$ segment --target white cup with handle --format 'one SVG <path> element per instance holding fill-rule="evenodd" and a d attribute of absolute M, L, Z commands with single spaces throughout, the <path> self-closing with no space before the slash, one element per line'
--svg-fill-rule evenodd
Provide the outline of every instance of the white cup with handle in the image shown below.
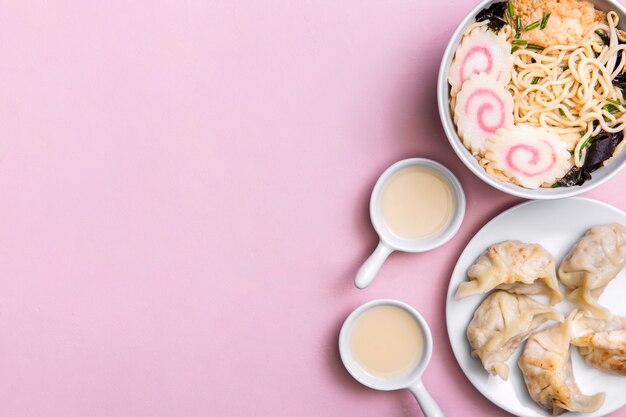
<path fill-rule="evenodd" d="M 362 289 L 368 286 L 373 280 L 389 255 L 394 251 L 400 251 L 417 253 L 432 250 L 444 244 L 454 236 L 460 227 L 464 216 L 466 203 L 464 193 L 460 183 L 450 170 L 438 162 L 422 158 L 412 158 L 398 161 L 382 173 L 377 181 L 371 195 L 370 202 L 370 216 L 372 224 L 380 239 L 379 244 L 371 255 L 362 265 L 356 274 L 355 283 L 356 287 Z M 411 167 L 420 167 L 431 170 L 447 183 L 453 195 L 454 207 L 447 225 L 435 235 L 424 239 L 407 239 L 394 234 L 384 219 L 381 209 L 381 198 L 386 185 L 399 171 Z M 424 195 L 425 200 L 429 195 Z"/>
<path fill-rule="evenodd" d="M 387 391 L 402 389 L 408 389 L 415 397 L 423 412 L 426 417 L 443 417 L 443 413 L 438 405 L 422 383 L 422 376 L 431 358 L 433 347 L 432 335 L 428 325 L 422 316 L 411 306 L 401 301 L 389 299 L 379 299 L 365 303 L 353 311 L 344 322 L 339 335 L 339 349 L 342 362 L 350 374 L 363 385 L 376 390 Z M 355 323 L 366 311 L 380 306 L 392 306 L 402 309 L 415 319 L 415 326 L 419 327 L 423 344 L 421 351 L 421 355 L 412 368 L 398 375 L 390 376 L 380 376 L 367 371 L 358 361 L 353 354 L 351 346 L 351 338 Z"/>

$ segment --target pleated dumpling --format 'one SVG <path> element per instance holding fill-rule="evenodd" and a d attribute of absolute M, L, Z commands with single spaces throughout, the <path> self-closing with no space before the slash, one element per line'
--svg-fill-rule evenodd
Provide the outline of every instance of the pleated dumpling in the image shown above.
<path fill-rule="evenodd" d="M 571 344 L 577 346 L 581 355 L 589 366 L 610 373 L 626 376 L 626 317 L 621 317 L 615 316 L 610 319 L 600 319 L 588 317 L 578 314 L 573 322 L 572 337 Z"/>
<path fill-rule="evenodd" d="M 456 300 L 472 295 L 485 293 L 493 289 L 499 289 L 518 294 L 540 294 L 548 296 L 552 305 L 560 302 L 563 298 L 558 287 L 554 257 L 540 245 L 526 243 L 519 241 L 505 241 L 492 246 L 477 259 L 470 267 L 467 273 L 469 280 L 461 283 L 455 294 Z"/>
<path fill-rule="evenodd" d="M 521 370 L 529 393 L 532 399 L 553 415 L 558 415 L 566 411 L 583 412 L 592 412 L 600 408 L 604 402 L 605 393 L 597 393 L 593 395 L 583 395 L 575 382 L 570 355 L 570 341 L 572 321 L 577 312 L 573 311 L 563 324 L 550 327 L 534 334 L 528 339 L 518 363 Z"/>
<path fill-rule="evenodd" d="M 594 225 L 571 249 L 561 263 L 558 272 L 559 279 L 566 287 L 567 299 L 588 311 L 595 317 L 604 318 L 610 317 L 610 312 L 598 304 L 598 299 L 610 281 L 614 279 L 623 268 L 626 263 L 626 227 L 620 224 Z"/>
<path fill-rule="evenodd" d="M 536 329 L 547 320 L 563 321 L 563 316 L 554 309 L 527 296 L 511 294 L 505 291 L 495 291 L 486 298 L 477 309 L 467 328 L 467 337 L 472 349 L 472 356 L 480 358 L 485 370 L 491 374 L 500 376 L 504 380 L 508 379 L 509 368 L 506 362 L 519 345 Z"/>

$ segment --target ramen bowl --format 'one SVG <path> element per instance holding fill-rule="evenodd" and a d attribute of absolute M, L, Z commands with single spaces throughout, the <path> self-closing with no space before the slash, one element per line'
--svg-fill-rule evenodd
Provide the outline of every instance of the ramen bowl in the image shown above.
<path fill-rule="evenodd" d="M 464 164 L 479 178 L 496 189 L 512 195 L 528 199 L 557 199 L 575 196 L 589 191 L 603 184 L 619 173 L 626 164 L 626 149 L 619 153 L 610 160 L 607 164 L 592 173 L 592 179 L 579 186 L 552 188 L 527 189 L 516 184 L 501 181 L 489 175 L 472 154 L 464 145 L 458 134 L 450 109 L 450 87 L 448 83 L 449 70 L 456 50 L 465 31 L 475 20 L 476 15 L 483 9 L 498 1 L 484 0 L 471 10 L 455 30 L 445 50 L 438 75 L 437 96 L 439 113 L 445 133 L 454 151 Z M 612 0 L 597 0 L 592 2 L 597 9 L 606 11 L 613 10 L 620 16 L 619 26 L 622 30 L 626 25 L 626 9 L 619 2 Z"/>

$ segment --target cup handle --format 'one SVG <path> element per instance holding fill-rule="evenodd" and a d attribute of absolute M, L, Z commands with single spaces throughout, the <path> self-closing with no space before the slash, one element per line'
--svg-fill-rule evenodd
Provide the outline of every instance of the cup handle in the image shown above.
<path fill-rule="evenodd" d="M 442 411 L 431 395 L 429 393 L 424 386 L 421 380 L 418 380 L 415 384 L 409 387 L 408 388 L 415 397 L 425 417 L 443 417 L 444 415 Z"/>
<path fill-rule="evenodd" d="M 377 247 L 367 260 L 362 265 L 357 272 L 355 280 L 355 286 L 360 289 L 367 287 L 373 280 L 386 259 L 394 250 L 384 243 L 385 242 L 380 241 Z"/>

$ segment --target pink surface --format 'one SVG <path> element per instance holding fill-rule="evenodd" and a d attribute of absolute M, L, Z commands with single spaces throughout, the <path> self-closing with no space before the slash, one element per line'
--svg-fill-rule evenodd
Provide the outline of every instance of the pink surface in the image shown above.
<path fill-rule="evenodd" d="M 455 157 L 440 128 L 435 101 L 435 77 L 447 38 L 475 1 L 199 1 L 3 1 L 0 16 L 0 192 L 0 417 L 198 416 L 421 416 L 408 392 L 374 393 L 352 380 L 339 361 L 336 343 L 340 324 L 356 305 L 378 297 L 396 297 L 417 307 L 431 324 L 436 347 L 424 380 L 448 416 L 499 416 L 505 414 L 479 395 L 462 374 L 453 357 L 444 326 L 444 302 L 448 279 L 458 254 L 471 237 L 488 219 L 519 201 L 480 183 Z M 460 178 L 468 197 L 467 217 L 457 237 L 439 250 L 419 255 L 393 254 L 372 287 L 360 292 L 351 283 L 358 266 L 375 246 L 376 237 L 369 224 L 367 208 L 370 190 L 381 171 L 396 160 L 416 155 L 444 162 Z M 625 172 L 588 195 L 626 209 Z"/>

